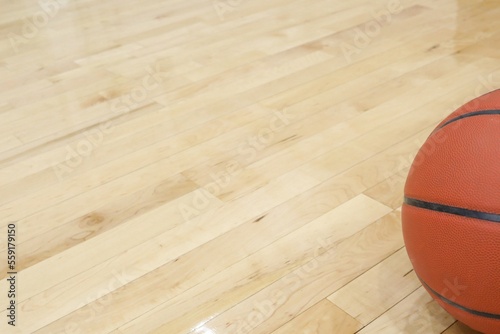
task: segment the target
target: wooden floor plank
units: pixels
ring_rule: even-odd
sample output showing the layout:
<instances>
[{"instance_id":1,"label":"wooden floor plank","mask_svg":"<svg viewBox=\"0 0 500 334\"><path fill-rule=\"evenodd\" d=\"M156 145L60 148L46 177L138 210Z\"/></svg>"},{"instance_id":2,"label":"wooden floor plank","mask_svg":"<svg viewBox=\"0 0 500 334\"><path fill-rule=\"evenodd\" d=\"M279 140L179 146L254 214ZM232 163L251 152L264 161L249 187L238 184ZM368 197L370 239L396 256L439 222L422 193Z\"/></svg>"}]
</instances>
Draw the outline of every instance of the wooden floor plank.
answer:
<instances>
[{"instance_id":1,"label":"wooden floor plank","mask_svg":"<svg viewBox=\"0 0 500 334\"><path fill-rule=\"evenodd\" d=\"M362 326L354 319L337 307L326 300L323 300L309 309L280 328L271 334L286 334L296 332L311 334L347 333L354 333Z\"/></svg>"},{"instance_id":2,"label":"wooden floor plank","mask_svg":"<svg viewBox=\"0 0 500 334\"><path fill-rule=\"evenodd\" d=\"M413 270L405 249L403 248L359 277L331 295L328 299L353 317L363 325L367 325L380 316L418 288L420 283ZM378 288L381 284L385 287L382 289Z\"/></svg>"},{"instance_id":3,"label":"wooden floor plank","mask_svg":"<svg viewBox=\"0 0 500 334\"><path fill-rule=\"evenodd\" d=\"M446 330L441 333L446 334L480 334L480 333L476 331L471 329L465 325L459 322L456 322Z\"/></svg>"},{"instance_id":4,"label":"wooden floor plank","mask_svg":"<svg viewBox=\"0 0 500 334\"><path fill-rule=\"evenodd\" d=\"M399 223L393 215L389 215L335 247L333 252L326 253L318 258L316 262L306 264L285 276L234 307L208 322L206 326L216 331L233 330L237 327L250 325L253 333L268 333L278 328L348 282L395 251L402 244ZM256 320L248 316L256 303L270 301L275 302L272 314L268 313ZM370 236L376 235L386 241L382 244L369 240ZM374 256L369 259L365 256L356 260L358 251L364 254L369 253ZM162 329L169 329L168 325L155 331L159 334ZM378 251L369 251L376 248Z\"/></svg>"},{"instance_id":5,"label":"wooden floor plank","mask_svg":"<svg viewBox=\"0 0 500 334\"><path fill-rule=\"evenodd\" d=\"M304 226L267 247L218 273L210 279L210 287L207 291L206 281L181 295L159 304L157 292L164 284L164 275L158 276L161 280L154 283L157 288L149 288L146 297L153 302L143 305L144 309L160 306L151 313L137 319L133 322L135 326L128 330L135 332L138 328L153 329L166 321L170 322L168 331L180 332L196 325L198 317L202 314L209 316L210 312L230 307L235 300L250 293L255 289L275 280L277 275L283 272L290 271L313 258L318 250L317 240L323 235L322 231L330 229L336 231L331 239L338 239L350 235L367 224L390 210L390 209L366 197L361 197L351 202L339 207L318 218L310 223L313 227ZM122 303L129 299L118 296L115 301L105 306L116 310L116 307L124 308L114 316L129 320L136 319L139 309L114 303ZM345 215L349 211L349 207L358 204L368 207L365 213L361 216L351 218L352 226L342 226ZM79 318L83 312L76 312L50 325L46 330L54 331ZM275 248L284 250L289 249L289 254L284 253L284 258L272 258L268 255L275 253ZM112 326L114 322L110 318L99 320L100 326ZM228 283L228 276L240 288L234 289ZM134 288L144 291L144 284L138 281ZM97 323L88 323L84 325L90 330ZM259 275L255 276L255 270L261 271ZM129 294L125 288L121 293ZM165 314L170 314L166 319ZM263 219L263 225L267 222ZM204 301L201 305L197 304Z\"/></svg>"},{"instance_id":6,"label":"wooden floor plank","mask_svg":"<svg viewBox=\"0 0 500 334\"><path fill-rule=\"evenodd\" d=\"M453 324L454 319L435 302L422 286L413 293L358 332L359 334L372 333L389 333L440 333Z\"/></svg>"},{"instance_id":7,"label":"wooden floor plank","mask_svg":"<svg viewBox=\"0 0 500 334\"><path fill-rule=\"evenodd\" d=\"M0 333L167 333L171 334L324 333L474 333L438 307L417 281L405 252L400 221L405 180L415 154L436 125L453 110L473 98L500 87L499 4L493 0L319 1L297 0L182 0L106 1L88 0L0 1L0 167L0 234L5 241L9 224L17 224L17 327L7 325L7 243L0 242L0 326Z\"/></svg>"}]
</instances>

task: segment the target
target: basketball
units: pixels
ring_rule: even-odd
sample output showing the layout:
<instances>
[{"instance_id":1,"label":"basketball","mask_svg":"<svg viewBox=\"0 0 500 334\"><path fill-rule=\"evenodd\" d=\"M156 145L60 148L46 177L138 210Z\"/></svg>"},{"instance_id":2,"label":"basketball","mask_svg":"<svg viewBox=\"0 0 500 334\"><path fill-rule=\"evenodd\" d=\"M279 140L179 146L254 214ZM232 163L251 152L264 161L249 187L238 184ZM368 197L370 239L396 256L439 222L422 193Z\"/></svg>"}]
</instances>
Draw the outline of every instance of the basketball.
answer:
<instances>
[{"instance_id":1,"label":"basketball","mask_svg":"<svg viewBox=\"0 0 500 334\"><path fill-rule=\"evenodd\" d=\"M490 334L500 333L500 89L472 100L443 120L431 134L417 154L409 172L405 187L405 198L402 210L403 231L407 252L417 275L425 289L452 316L475 330Z\"/></svg>"}]
</instances>

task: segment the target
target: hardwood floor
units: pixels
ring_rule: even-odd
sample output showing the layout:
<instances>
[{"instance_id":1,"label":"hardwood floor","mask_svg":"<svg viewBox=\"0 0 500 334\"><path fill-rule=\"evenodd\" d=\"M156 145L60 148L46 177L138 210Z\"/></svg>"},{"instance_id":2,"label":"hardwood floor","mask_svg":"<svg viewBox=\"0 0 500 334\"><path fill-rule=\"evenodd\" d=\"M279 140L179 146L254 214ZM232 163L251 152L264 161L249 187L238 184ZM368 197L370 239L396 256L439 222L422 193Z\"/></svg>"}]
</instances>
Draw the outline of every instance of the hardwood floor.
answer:
<instances>
[{"instance_id":1,"label":"hardwood floor","mask_svg":"<svg viewBox=\"0 0 500 334\"><path fill-rule=\"evenodd\" d=\"M0 0L0 133L0 257L1 333L188 333L192 334L373 333L474 333L443 311L422 288L408 260L401 233L400 211L404 183L414 155L438 122L466 101L500 86L500 6L496 0L363 0L343 1L269 0L69 1L65 0L19 1ZM8 325L10 280L12 270L16 273L16 327ZM9 269L7 236L15 224L16 266Z\"/></svg>"}]
</instances>

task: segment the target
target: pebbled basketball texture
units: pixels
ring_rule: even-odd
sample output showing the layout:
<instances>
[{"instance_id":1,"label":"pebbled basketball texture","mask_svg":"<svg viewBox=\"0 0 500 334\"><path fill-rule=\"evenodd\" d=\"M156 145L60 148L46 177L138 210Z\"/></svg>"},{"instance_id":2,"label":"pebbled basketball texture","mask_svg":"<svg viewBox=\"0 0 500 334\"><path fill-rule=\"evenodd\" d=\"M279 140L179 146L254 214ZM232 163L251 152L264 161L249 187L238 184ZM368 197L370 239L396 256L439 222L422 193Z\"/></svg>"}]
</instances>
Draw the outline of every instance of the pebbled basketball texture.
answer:
<instances>
[{"instance_id":1,"label":"pebbled basketball texture","mask_svg":"<svg viewBox=\"0 0 500 334\"><path fill-rule=\"evenodd\" d=\"M500 334L500 89L482 96L464 105L444 120L429 137L418 153L410 170L405 187L405 203L402 210L403 233L408 254L416 273L424 286L434 299L455 318L476 330L489 334Z\"/></svg>"}]
</instances>

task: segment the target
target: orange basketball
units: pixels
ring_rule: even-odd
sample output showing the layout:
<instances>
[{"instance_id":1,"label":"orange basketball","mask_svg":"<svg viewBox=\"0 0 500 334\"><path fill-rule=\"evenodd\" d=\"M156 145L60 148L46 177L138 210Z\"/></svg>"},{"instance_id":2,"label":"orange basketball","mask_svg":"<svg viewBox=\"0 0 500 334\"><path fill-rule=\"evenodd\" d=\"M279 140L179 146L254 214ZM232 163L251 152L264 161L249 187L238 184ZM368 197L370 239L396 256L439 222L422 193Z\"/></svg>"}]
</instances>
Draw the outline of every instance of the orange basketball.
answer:
<instances>
[{"instance_id":1,"label":"orange basketball","mask_svg":"<svg viewBox=\"0 0 500 334\"><path fill-rule=\"evenodd\" d=\"M500 89L471 101L446 118L429 137L418 153L410 170L405 189L405 201L402 212L403 230L407 251L416 273L423 285L436 301L455 318L476 330L490 334L500 334Z\"/></svg>"}]
</instances>

